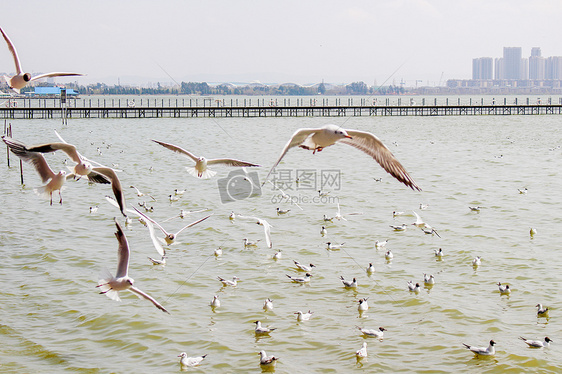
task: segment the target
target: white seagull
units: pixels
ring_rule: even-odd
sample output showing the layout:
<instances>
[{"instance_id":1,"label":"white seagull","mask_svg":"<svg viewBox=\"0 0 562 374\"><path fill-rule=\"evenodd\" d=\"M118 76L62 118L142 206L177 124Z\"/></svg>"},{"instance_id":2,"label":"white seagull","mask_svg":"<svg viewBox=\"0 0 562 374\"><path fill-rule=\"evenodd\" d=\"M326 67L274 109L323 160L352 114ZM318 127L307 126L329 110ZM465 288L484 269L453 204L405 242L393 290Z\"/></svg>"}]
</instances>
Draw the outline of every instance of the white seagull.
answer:
<instances>
[{"instance_id":1,"label":"white seagull","mask_svg":"<svg viewBox=\"0 0 562 374\"><path fill-rule=\"evenodd\" d=\"M510 289L509 285L502 285L501 282L498 282L498 288L500 292L501 295L509 295L511 293L511 289Z\"/></svg>"},{"instance_id":2,"label":"white seagull","mask_svg":"<svg viewBox=\"0 0 562 374\"><path fill-rule=\"evenodd\" d=\"M298 261L297 260L293 260L293 261L295 265L299 270L307 272L311 272L313 267L315 267L315 265L311 263L310 262L309 266L302 264Z\"/></svg>"},{"instance_id":3,"label":"white seagull","mask_svg":"<svg viewBox=\"0 0 562 374\"><path fill-rule=\"evenodd\" d=\"M191 159L195 162L195 166L191 167L186 167L186 169L190 174L199 178L206 179L213 177L217 173L206 168L207 166L220 164L229 166L240 167L259 167L260 165L234 159L227 158L219 159L207 159L204 157L198 157L186 150L175 145L155 140L152 140L156 143L161 145L166 148L183 155Z\"/></svg>"},{"instance_id":4,"label":"white seagull","mask_svg":"<svg viewBox=\"0 0 562 374\"><path fill-rule=\"evenodd\" d=\"M491 339L489 345L486 349L486 347L482 347L470 346L464 343L463 344L465 347L477 355L488 356L492 356L495 354L495 350L494 346L496 343L492 340Z\"/></svg>"},{"instance_id":5,"label":"white seagull","mask_svg":"<svg viewBox=\"0 0 562 374\"><path fill-rule=\"evenodd\" d=\"M387 240L381 241L377 240L375 243L375 248L378 249L386 247L387 242L388 244L388 238Z\"/></svg>"},{"instance_id":6,"label":"white seagull","mask_svg":"<svg viewBox=\"0 0 562 374\"><path fill-rule=\"evenodd\" d=\"M420 291L420 287L419 283L414 284L412 281L408 281L407 283L409 291L412 292L418 293Z\"/></svg>"},{"instance_id":7,"label":"white seagull","mask_svg":"<svg viewBox=\"0 0 562 374\"><path fill-rule=\"evenodd\" d=\"M320 231L321 236L324 237L327 235L327 231L325 227L323 225Z\"/></svg>"},{"instance_id":8,"label":"white seagull","mask_svg":"<svg viewBox=\"0 0 562 374\"><path fill-rule=\"evenodd\" d=\"M231 280L229 280L225 279L219 276L218 279L218 280L222 282L223 286L231 286L236 287L237 285L237 281L240 279L236 276L233 276L232 282Z\"/></svg>"},{"instance_id":9,"label":"white seagull","mask_svg":"<svg viewBox=\"0 0 562 374\"><path fill-rule=\"evenodd\" d=\"M283 210L278 207L276 209L277 215L282 215L287 214L291 211L289 210L291 209Z\"/></svg>"},{"instance_id":10,"label":"white seagull","mask_svg":"<svg viewBox=\"0 0 562 374\"><path fill-rule=\"evenodd\" d=\"M247 247L253 247L257 246L259 241L261 241L262 240L251 241L246 238L244 238L243 241L244 246Z\"/></svg>"},{"instance_id":11,"label":"white seagull","mask_svg":"<svg viewBox=\"0 0 562 374\"><path fill-rule=\"evenodd\" d=\"M310 282L310 278L313 276L309 273L306 273L304 277L293 277L287 274L286 275L291 281L302 284Z\"/></svg>"},{"instance_id":12,"label":"white seagull","mask_svg":"<svg viewBox=\"0 0 562 374\"><path fill-rule=\"evenodd\" d=\"M282 254L281 250L278 250L272 257L274 260L278 260L282 258Z\"/></svg>"},{"instance_id":13,"label":"white seagull","mask_svg":"<svg viewBox=\"0 0 562 374\"><path fill-rule=\"evenodd\" d=\"M358 310L360 313L368 310L369 308L368 301L367 303L368 298L363 298L358 300L359 305L358 306Z\"/></svg>"},{"instance_id":14,"label":"white seagull","mask_svg":"<svg viewBox=\"0 0 562 374\"><path fill-rule=\"evenodd\" d=\"M331 242L327 242L327 249L330 250L338 250L342 248L345 243L337 244L335 244Z\"/></svg>"},{"instance_id":15,"label":"white seagull","mask_svg":"<svg viewBox=\"0 0 562 374\"><path fill-rule=\"evenodd\" d=\"M437 249L439 250L434 250L435 257L439 260L441 260L443 258L444 254L442 250L442 248Z\"/></svg>"},{"instance_id":16,"label":"white seagull","mask_svg":"<svg viewBox=\"0 0 562 374\"><path fill-rule=\"evenodd\" d=\"M133 208L139 215L152 223L162 231L165 236L163 240L164 240L165 244L169 246L174 243L178 235L186 229L191 227L209 218L211 215L205 217L191 223L185 226L175 233L171 233L166 231L161 225L151 218L141 212L135 207Z\"/></svg>"},{"instance_id":17,"label":"white seagull","mask_svg":"<svg viewBox=\"0 0 562 374\"><path fill-rule=\"evenodd\" d=\"M367 343L363 341L362 348L357 351L356 352L356 356L359 358L364 358L368 356L367 349Z\"/></svg>"},{"instance_id":18,"label":"white seagull","mask_svg":"<svg viewBox=\"0 0 562 374\"><path fill-rule=\"evenodd\" d=\"M385 258L387 261L391 261L393 258L393 252L392 254L391 250L388 250L385 254Z\"/></svg>"},{"instance_id":19,"label":"white seagull","mask_svg":"<svg viewBox=\"0 0 562 374\"><path fill-rule=\"evenodd\" d=\"M434 276L430 274L430 275L424 273L424 283L426 286L429 285L433 285L435 284L435 280Z\"/></svg>"},{"instance_id":20,"label":"white seagull","mask_svg":"<svg viewBox=\"0 0 562 374\"><path fill-rule=\"evenodd\" d=\"M63 200L61 191L66 180L73 177L72 173L69 175L64 171L60 171L56 173L50 168L45 158L41 153L29 151L24 144L9 137L3 135L2 139L7 145L13 153L17 155L22 160L32 165L37 171L43 182L47 184L34 190L37 194L50 197L50 203L52 206L53 200L52 198L53 192L58 191L60 199L59 203L62 204Z\"/></svg>"},{"instance_id":21,"label":"white seagull","mask_svg":"<svg viewBox=\"0 0 562 374\"><path fill-rule=\"evenodd\" d=\"M476 268L477 267L481 265L481 256L477 256L473 259L472 264L472 266Z\"/></svg>"},{"instance_id":22,"label":"white seagull","mask_svg":"<svg viewBox=\"0 0 562 374\"><path fill-rule=\"evenodd\" d=\"M405 224L403 224L399 226L397 225L388 225L395 231L405 231L407 227L407 225Z\"/></svg>"},{"instance_id":23,"label":"white seagull","mask_svg":"<svg viewBox=\"0 0 562 374\"><path fill-rule=\"evenodd\" d=\"M161 258L161 260L155 259L151 257L148 257L148 258L153 265L160 265L164 266L166 265L166 261L167 257L164 251L164 255Z\"/></svg>"},{"instance_id":24,"label":"white seagull","mask_svg":"<svg viewBox=\"0 0 562 374\"><path fill-rule=\"evenodd\" d=\"M332 219L342 220L347 221L347 219L343 216L354 215L361 215L364 213L358 212L342 214L341 212L340 205L341 204L337 203L337 212L335 216Z\"/></svg>"},{"instance_id":25,"label":"white seagull","mask_svg":"<svg viewBox=\"0 0 562 374\"><path fill-rule=\"evenodd\" d=\"M334 144L337 142L350 145L366 153L375 159L381 167L402 183L415 190L421 190L388 148L383 144L381 140L371 133L355 130L346 130L336 125L330 124L319 128L306 128L298 129L293 135L282 151L280 156L274 164L265 179L266 180L288 151L292 148L298 146L304 149L311 150L315 153L321 151L325 148Z\"/></svg>"},{"instance_id":26,"label":"white seagull","mask_svg":"<svg viewBox=\"0 0 562 374\"><path fill-rule=\"evenodd\" d=\"M263 307L264 311L268 312L269 311L273 310L273 302L270 298L266 298L268 299L265 299Z\"/></svg>"},{"instance_id":27,"label":"white seagull","mask_svg":"<svg viewBox=\"0 0 562 374\"><path fill-rule=\"evenodd\" d=\"M186 352L182 352L178 357L180 357L180 360L181 370L187 370L188 367L192 367L200 365L207 355L207 354L201 356L195 357L188 357Z\"/></svg>"},{"instance_id":28,"label":"white seagull","mask_svg":"<svg viewBox=\"0 0 562 374\"><path fill-rule=\"evenodd\" d=\"M301 322L302 321L309 321L312 316L313 312L309 311L304 313L302 311L298 311L293 314L297 314L297 321Z\"/></svg>"},{"instance_id":29,"label":"white seagull","mask_svg":"<svg viewBox=\"0 0 562 374\"><path fill-rule=\"evenodd\" d=\"M369 263L369 265L366 269L367 274L371 275L371 274L375 273L375 268L373 264L371 263Z\"/></svg>"},{"instance_id":30,"label":"white seagull","mask_svg":"<svg viewBox=\"0 0 562 374\"><path fill-rule=\"evenodd\" d=\"M279 358L274 356L267 356L266 352L263 350L259 352L260 356L260 363L261 367L274 367L276 363L276 361L280 359Z\"/></svg>"},{"instance_id":31,"label":"white seagull","mask_svg":"<svg viewBox=\"0 0 562 374\"><path fill-rule=\"evenodd\" d=\"M277 329L275 328L271 328L262 326L260 321L258 320L254 322L256 325L255 330L255 334L259 335L262 334L268 334L273 331Z\"/></svg>"},{"instance_id":32,"label":"white seagull","mask_svg":"<svg viewBox=\"0 0 562 374\"><path fill-rule=\"evenodd\" d=\"M221 303L219 299L218 295L214 295L213 299L210 304L211 307L214 308L219 308L221 305Z\"/></svg>"},{"instance_id":33,"label":"white seagull","mask_svg":"<svg viewBox=\"0 0 562 374\"><path fill-rule=\"evenodd\" d=\"M536 305L537 309L537 315L540 316L545 316L547 315L549 311L548 307L543 307L543 305L539 303L539 304Z\"/></svg>"},{"instance_id":34,"label":"white seagull","mask_svg":"<svg viewBox=\"0 0 562 374\"><path fill-rule=\"evenodd\" d=\"M128 276L130 251L127 239L121 227L115 218L114 220L117 230L115 235L119 243L118 250L118 264L116 274L114 278L108 271L107 277L98 281L98 286L101 294L104 294L113 300L120 301L119 291L127 290L134 293L140 298L146 299L152 302L156 307L164 312L169 313L166 309L153 298L147 294L133 286L134 280Z\"/></svg>"},{"instance_id":35,"label":"white seagull","mask_svg":"<svg viewBox=\"0 0 562 374\"><path fill-rule=\"evenodd\" d=\"M21 89L25 87L29 82L44 78L50 77L67 76L81 76L85 75L81 73L63 72L55 72L47 73L35 76L32 77L30 73L24 73L22 69L21 63L14 45L4 31L0 27L0 31L2 34L13 57L15 65L16 71L16 75L9 77L4 74L4 79L10 88L15 91L19 94Z\"/></svg>"},{"instance_id":36,"label":"white seagull","mask_svg":"<svg viewBox=\"0 0 562 374\"><path fill-rule=\"evenodd\" d=\"M272 248L271 233L271 227L274 227L268 223L265 219L262 219L257 217L249 216L245 216L238 214L237 217L238 218L246 220L255 221L255 223L261 226L263 226L264 230L265 237L266 243L269 248Z\"/></svg>"},{"instance_id":37,"label":"white seagull","mask_svg":"<svg viewBox=\"0 0 562 374\"><path fill-rule=\"evenodd\" d=\"M361 328L360 326L356 326L361 332L363 334L368 337L374 337L378 339L383 339L384 333L384 331L388 331L385 328L381 327L377 329L369 329Z\"/></svg>"},{"instance_id":38,"label":"white seagull","mask_svg":"<svg viewBox=\"0 0 562 374\"><path fill-rule=\"evenodd\" d=\"M534 348L540 348L549 347L552 341L549 337L545 337L543 341L537 340L525 339L524 337L520 337L520 339L524 341L529 347Z\"/></svg>"},{"instance_id":39,"label":"white seagull","mask_svg":"<svg viewBox=\"0 0 562 374\"><path fill-rule=\"evenodd\" d=\"M340 278L345 288L356 288L358 284L356 278L354 277L352 281L346 280L345 280L343 276L340 276Z\"/></svg>"}]
</instances>

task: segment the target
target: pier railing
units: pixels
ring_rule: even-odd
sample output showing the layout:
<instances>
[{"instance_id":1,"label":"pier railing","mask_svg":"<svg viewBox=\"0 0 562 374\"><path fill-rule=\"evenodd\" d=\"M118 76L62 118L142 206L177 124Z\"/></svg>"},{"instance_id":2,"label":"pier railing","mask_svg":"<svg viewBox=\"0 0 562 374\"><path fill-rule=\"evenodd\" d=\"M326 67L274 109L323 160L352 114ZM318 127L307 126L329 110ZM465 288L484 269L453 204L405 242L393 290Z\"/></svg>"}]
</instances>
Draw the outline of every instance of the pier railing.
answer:
<instances>
[{"instance_id":1,"label":"pier railing","mask_svg":"<svg viewBox=\"0 0 562 374\"><path fill-rule=\"evenodd\" d=\"M204 117L331 117L354 116L452 116L475 115L547 115L562 114L562 102L555 104L551 102L530 104L528 99L522 104L508 104L505 99L503 104L484 104L484 100L464 103L447 99L444 104L437 104L437 100L428 103L424 100L420 105L410 101L409 105L402 105L401 100L391 104L387 99L383 106L373 100L359 99L359 105L354 105L353 99L344 98L334 99L330 102L325 99L286 99L265 101L264 99L242 99L214 100L201 98L195 99L167 99L140 99L135 100L119 99L73 99L62 102L58 99L25 99L15 100L7 99L0 107L0 119L41 119L64 118L181 118Z\"/></svg>"}]
</instances>

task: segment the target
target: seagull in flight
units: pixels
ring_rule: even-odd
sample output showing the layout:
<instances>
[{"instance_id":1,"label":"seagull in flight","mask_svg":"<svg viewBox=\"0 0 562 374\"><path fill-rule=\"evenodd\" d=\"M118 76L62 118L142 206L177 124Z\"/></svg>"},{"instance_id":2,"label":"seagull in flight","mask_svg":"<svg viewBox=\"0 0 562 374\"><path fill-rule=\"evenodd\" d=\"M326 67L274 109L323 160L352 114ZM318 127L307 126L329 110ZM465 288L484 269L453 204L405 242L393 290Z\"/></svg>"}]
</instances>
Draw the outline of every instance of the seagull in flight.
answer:
<instances>
[{"instance_id":1,"label":"seagull in flight","mask_svg":"<svg viewBox=\"0 0 562 374\"><path fill-rule=\"evenodd\" d=\"M245 216L238 214L237 217L238 218L245 220L255 221L257 225L263 226L264 230L265 237L266 243L269 248L272 248L271 233L271 227L274 227L265 220L257 217L249 216Z\"/></svg>"},{"instance_id":2,"label":"seagull in flight","mask_svg":"<svg viewBox=\"0 0 562 374\"><path fill-rule=\"evenodd\" d=\"M67 175L66 171L60 171L56 173L50 168L45 158L41 153L29 151L24 144L9 137L3 135L2 139L9 148L11 152L15 154L22 160L34 166L45 185L34 190L40 195L46 195L50 197L50 205L54 204L53 203L52 193L58 190L60 199L59 203L62 204L63 200L61 191L66 180L72 178L74 174Z\"/></svg>"},{"instance_id":3,"label":"seagull in flight","mask_svg":"<svg viewBox=\"0 0 562 374\"><path fill-rule=\"evenodd\" d=\"M149 221L162 231L165 236L164 241L167 246L172 245L175 241L180 233L186 229L195 225L209 218L212 214L191 223L185 226L175 233L171 233L165 230L161 225L151 218L141 212L135 207L134 208L138 215Z\"/></svg>"},{"instance_id":4,"label":"seagull in flight","mask_svg":"<svg viewBox=\"0 0 562 374\"><path fill-rule=\"evenodd\" d=\"M414 190L421 190L410 176L406 170L395 157L389 149L383 144L381 140L371 133L355 130L346 130L336 125L331 124L318 128L302 128L297 130L285 146L277 160L266 177L266 182L272 172L290 149L298 146L307 150L312 150L314 154L321 151L327 147L339 143L350 145L366 153L375 159L383 169L389 173L399 181Z\"/></svg>"},{"instance_id":5,"label":"seagull in flight","mask_svg":"<svg viewBox=\"0 0 562 374\"><path fill-rule=\"evenodd\" d=\"M347 219L343 216L356 215L361 215L364 213L359 212L342 214L341 212L340 205L341 204L337 203L337 212L335 216L332 219L342 220L347 221Z\"/></svg>"},{"instance_id":6,"label":"seagull in flight","mask_svg":"<svg viewBox=\"0 0 562 374\"><path fill-rule=\"evenodd\" d=\"M260 165L234 159L227 158L217 159L207 159L204 157L198 157L186 150L178 146L169 143L153 140L155 143L159 144L168 149L185 156L191 159L195 162L195 166L186 168L191 175L204 179L208 179L214 176L217 173L208 169L207 166L220 164L228 166L241 167L260 167Z\"/></svg>"},{"instance_id":7,"label":"seagull in flight","mask_svg":"<svg viewBox=\"0 0 562 374\"><path fill-rule=\"evenodd\" d=\"M129 245L126 237L121 227L115 218L114 220L117 230L115 234L119 244L118 249L118 263L116 275L107 274L107 277L99 280L98 285L101 294L104 294L113 300L120 301L119 291L127 290L136 294L139 298L143 298L150 301L159 309L169 314L167 310L153 298L139 289L133 286L134 280L128 276L129 261L130 253Z\"/></svg>"},{"instance_id":8,"label":"seagull in flight","mask_svg":"<svg viewBox=\"0 0 562 374\"><path fill-rule=\"evenodd\" d=\"M14 45L2 28L0 28L0 31L5 40L14 60L16 71L16 75L9 77L4 74L4 79L10 88L19 94L21 89L23 89L29 82L44 78L50 77L65 76L81 76L86 75L81 73L63 72L55 72L47 73L35 76L32 77L30 73L24 73L22 69L21 63Z\"/></svg>"}]
</instances>

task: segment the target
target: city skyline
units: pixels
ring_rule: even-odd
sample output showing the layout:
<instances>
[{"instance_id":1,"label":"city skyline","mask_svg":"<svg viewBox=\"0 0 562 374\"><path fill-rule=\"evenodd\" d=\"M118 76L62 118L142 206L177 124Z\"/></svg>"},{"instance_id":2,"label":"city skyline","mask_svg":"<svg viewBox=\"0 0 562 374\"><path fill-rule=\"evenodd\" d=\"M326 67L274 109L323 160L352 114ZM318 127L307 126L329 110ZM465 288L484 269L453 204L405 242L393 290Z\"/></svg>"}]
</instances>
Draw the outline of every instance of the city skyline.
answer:
<instances>
[{"instance_id":1,"label":"city skyline","mask_svg":"<svg viewBox=\"0 0 562 374\"><path fill-rule=\"evenodd\" d=\"M562 13L562 3L548 0L537 2L499 0L492 2L481 0L454 2L442 0L406 0L381 2L359 1L351 3L331 0L302 2L294 1L260 3L248 0L203 2L174 0L156 3L145 0L112 2L103 0L95 3L63 0L22 2L9 0L2 5L4 13L12 16L0 18L0 24L15 44L25 70L33 72L74 71L84 73L88 76L67 80L84 85L100 82L111 84L144 84L162 82L247 82L312 84L323 81L333 83L365 82L370 85L404 84L408 86L429 85L444 85L448 79L471 79L471 58L496 54L503 46L516 45L528 50L539 44L545 56L562 56L562 47L557 39L559 28L556 15ZM0 50L0 71L14 72L13 61L4 43Z\"/></svg>"}]
</instances>

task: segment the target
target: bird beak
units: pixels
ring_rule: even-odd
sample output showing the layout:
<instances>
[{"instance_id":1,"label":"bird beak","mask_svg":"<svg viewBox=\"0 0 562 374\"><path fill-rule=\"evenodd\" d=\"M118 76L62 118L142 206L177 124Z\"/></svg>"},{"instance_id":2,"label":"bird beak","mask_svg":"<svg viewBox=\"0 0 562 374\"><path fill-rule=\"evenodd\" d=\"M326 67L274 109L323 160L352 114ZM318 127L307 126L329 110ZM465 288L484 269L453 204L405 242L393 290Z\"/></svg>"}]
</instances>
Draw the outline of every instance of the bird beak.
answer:
<instances>
[{"instance_id":1,"label":"bird beak","mask_svg":"<svg viewBox=\"0 0 562 374\"><path fill-rule=\"evenodd\" d=\"M352 138L352 137L348 135L346 135L345 138L353 139Z\"/></svg>"}]
</instances>

